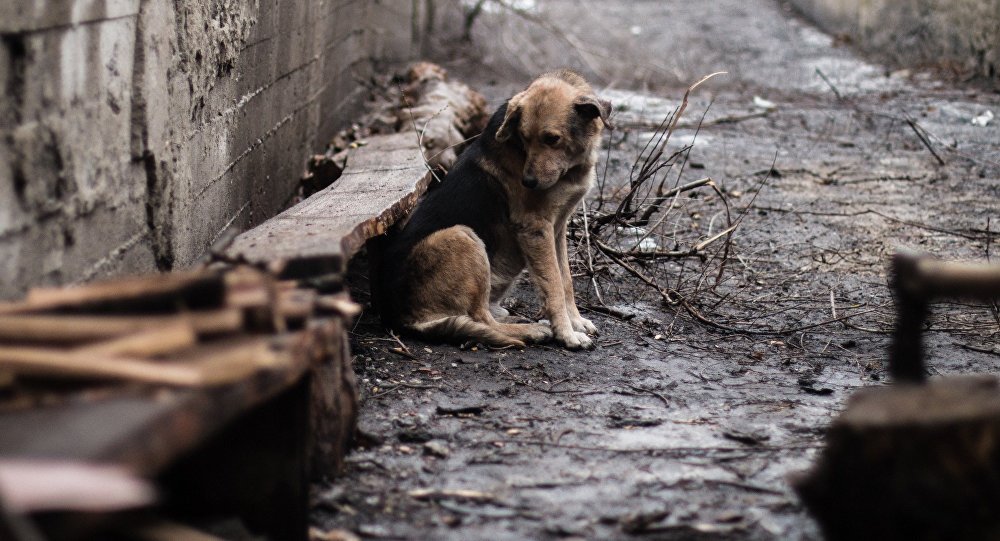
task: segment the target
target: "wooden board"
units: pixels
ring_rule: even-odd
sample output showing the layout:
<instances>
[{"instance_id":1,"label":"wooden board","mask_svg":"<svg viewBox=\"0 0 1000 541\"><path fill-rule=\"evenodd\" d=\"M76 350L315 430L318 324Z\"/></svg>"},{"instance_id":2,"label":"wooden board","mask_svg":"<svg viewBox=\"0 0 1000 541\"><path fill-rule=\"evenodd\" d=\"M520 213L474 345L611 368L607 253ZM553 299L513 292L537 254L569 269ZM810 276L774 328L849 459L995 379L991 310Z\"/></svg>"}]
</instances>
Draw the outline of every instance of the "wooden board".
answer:
<instances>
[{"instance_id":1,"label":"wooden board","mask_svg":"<svg viewBox=\"0 0 1000 541\"><path fill-rule=\"evenodd\" d=\"M34 288L23 301L11 303L0 303L0 314L18 314L48 311L97 313L102 312L118 313L125 312L153 312L161 310L174 311L179 306L193 309L218 305L222 302L225 289L222 275L216 272L196 271L183 271L165 274L153 274L128 278L113 279L66 287Z\"/></svg>"},{"instance_id":2,"label":"wooden board","mask_svg":"<svg viewBox=\"0 0 1000 541\"><path fill-rule=\"evenodd\" d=\"M371 238L385 233L388 228L412 209L432 178L425 167L414 133L401 133L390 135L370 137L365 145L351 151L343 175L330 186L259 226L238 236L225 254L230 258L282 269L288 278L344 271L348 260Z\"/></svg>"},{"instance_id":3,"label":"wooden board","mask_svg":"<svg viewBox=\"0 0 1000 541\"><path fill-rule=\"evenodd\" d=\"M328 328L340 329L331 321L312 330L279 337L267 338L265 346L270 356L283 362L260 371L253 377L211 389L189 389L163 390L158 393L118 393L103 399L73 401L54 406L0 412L0 458L25 458L107 462L122 465L141 475L153 475L178 456L203 441L225 423L245 413L299 381L317 357L325 354ZM201 352L208 358L225 360L234 348L228 347L222 356ZM260 360L250 358L254 352L242 352L251 370ZM251 346L262 339L244 339Z\"/></svg>"}]
</instances>

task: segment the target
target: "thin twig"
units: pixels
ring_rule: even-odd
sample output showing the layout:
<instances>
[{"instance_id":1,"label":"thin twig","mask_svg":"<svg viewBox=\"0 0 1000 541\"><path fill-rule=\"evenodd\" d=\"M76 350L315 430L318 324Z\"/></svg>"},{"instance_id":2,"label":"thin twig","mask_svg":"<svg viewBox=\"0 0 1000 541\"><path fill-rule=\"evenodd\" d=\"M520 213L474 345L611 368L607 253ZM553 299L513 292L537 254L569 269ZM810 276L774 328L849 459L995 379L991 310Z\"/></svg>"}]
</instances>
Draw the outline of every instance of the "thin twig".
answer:
<instances>
[{"instance_id":1,"label":"thin twig","mask_svg":"<svg viewBox=\"0 0 1000 541\"><path fill-rule=\"evenodd\" d=\"M653 390L637 386L631 384L625 383L626 386L638 392L649 394L659 399L668 409L671 405L668 399L660 393Z\"/></svg>"},{"instance_id":2,"label":"thin twig","mask_svg":"<svg viewBox=\"0 0 1000 541\"><path fill-rule=\"evenodd\" d=\"M907 116L905 119L906 122L916 134L920 140L938 162L941 165L945 165L945 162L937 153L930 142L924 134L921 127L911 118Z\"/></svg>"},{"instance_id":3,"label":"thin twig","mask_svg":"<svg viewBox=\"0 0 1000 541\"><path fill-rule=\"evenodd\" d=\"M816 72L823 81L828 85L835 95L839 101L845 100L837 88L826 76L819 68L816 68Z\"/></svg>"}]
</instances>

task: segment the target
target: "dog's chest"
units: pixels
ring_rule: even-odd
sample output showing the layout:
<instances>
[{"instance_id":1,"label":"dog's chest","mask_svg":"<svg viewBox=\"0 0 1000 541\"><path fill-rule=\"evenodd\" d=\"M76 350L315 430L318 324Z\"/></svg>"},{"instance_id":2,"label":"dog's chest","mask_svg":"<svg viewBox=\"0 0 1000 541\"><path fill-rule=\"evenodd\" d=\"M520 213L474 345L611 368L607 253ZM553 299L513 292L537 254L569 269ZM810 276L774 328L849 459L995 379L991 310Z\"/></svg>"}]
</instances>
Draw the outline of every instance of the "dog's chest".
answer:
<instances>
[{"instance_id":1,"label":"dog's chest","mask_svg":"<svg viewBox=\"0 0 1000 541\"><path fill-rule=\"evenodd\" d=\"M556 223L560 223L564 222L579 204L591 187L590 176L585 176L582 178L576 179L572 182L566 182L562 181L552 188L549 192L548 203Z\"/></svg>"}]
</instances>

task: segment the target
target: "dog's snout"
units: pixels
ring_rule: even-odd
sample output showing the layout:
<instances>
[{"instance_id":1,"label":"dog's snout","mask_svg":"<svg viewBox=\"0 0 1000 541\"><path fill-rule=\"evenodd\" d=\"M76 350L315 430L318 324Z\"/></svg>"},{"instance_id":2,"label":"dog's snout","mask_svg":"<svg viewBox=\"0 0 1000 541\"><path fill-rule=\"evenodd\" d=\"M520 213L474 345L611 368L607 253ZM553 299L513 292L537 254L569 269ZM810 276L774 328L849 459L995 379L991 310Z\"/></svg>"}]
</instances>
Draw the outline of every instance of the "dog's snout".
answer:
<instances>
[{"instance_id":1,"label":"dog's snout","mask_svg":"<svg viewBox=\"0 0 1000 541\"><path fill-rule=\"evenodd\" d=\"M522 179L522 184L529 189L533 189L537 187L539 183L537 178L534 176L529 174L525 174Z\"/></svg>"}]
</instances>

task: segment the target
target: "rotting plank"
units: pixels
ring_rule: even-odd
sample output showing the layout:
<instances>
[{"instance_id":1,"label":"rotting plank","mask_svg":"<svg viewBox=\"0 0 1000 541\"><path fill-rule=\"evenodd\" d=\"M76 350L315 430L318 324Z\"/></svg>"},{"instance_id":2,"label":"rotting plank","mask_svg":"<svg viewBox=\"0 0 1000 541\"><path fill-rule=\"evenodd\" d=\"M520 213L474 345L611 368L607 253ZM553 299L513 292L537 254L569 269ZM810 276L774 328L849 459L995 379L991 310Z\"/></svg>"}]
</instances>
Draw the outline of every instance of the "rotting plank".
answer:
<instances>
[{"instance_id":1,"label":"rotting plank","mask_svg":"<svg viewBox=\"0 0 1000 541\"><path fill-rule=\"evenodd\" d=\"M380 235L412 209L432 178L425 165L413 132L369 137L366 145L353 150L348 156L344 173L336 182L295 206L238 237L225 253L229 258L281 269L290 277L302 277L314 274L343 271L347 262L370 238Z\"/></svg>"},{"instance_id":2,"label":"rotting plank","mask_svg":"<svg viewBox=\"0 0 1000 541\"><path fill-rule=\"evenodd\" d=\"M280 364L258 372L255 377L245 378L211 389L184 389L164 390L157 394L123 393L96 400L79 401L51 406L0 412L0 457L100 461L124 465L132 471L145 475L154 474L182 453L202 442L224 424L290 387L303 376L318 355L324 355L327 328L335 323L331 320L315 329L279 337L241 339L255 351L221 352L235 363L249 355L281 357ZM257 359L269 365L270 358ZM213 357L206 350L201 356Z\"/></svg>"}]
</instances>

